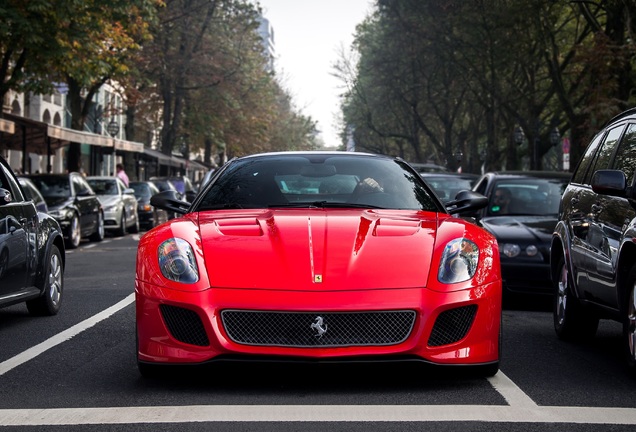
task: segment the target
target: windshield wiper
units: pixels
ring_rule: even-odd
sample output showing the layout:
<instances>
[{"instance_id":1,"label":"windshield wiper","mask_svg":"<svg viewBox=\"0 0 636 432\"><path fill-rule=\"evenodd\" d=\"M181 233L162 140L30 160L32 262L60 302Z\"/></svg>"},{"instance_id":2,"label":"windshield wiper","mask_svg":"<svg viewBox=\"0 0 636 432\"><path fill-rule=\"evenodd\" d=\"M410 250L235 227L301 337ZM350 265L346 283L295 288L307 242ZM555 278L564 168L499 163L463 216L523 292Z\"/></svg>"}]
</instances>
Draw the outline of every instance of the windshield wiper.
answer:
<instances>
[{"instance_id":1,"label":"windshield wiper","mask_svg":"<svg viewBox=\"0 0 636 432\"><path fill-rule=\"evenodd\" d=\"M243 206L241 204L232 202L234 203L220 203L207 205L199 207L196 211L216 210L225 209L243 209Z\"/></svg>"},{"instance_id":2,"label":"windshield wiper","mask_svg":"<svg viewBox=\"0 0 636 432\"><path fill-rule=\"evenodd\" d=\"M274 204L268 205L268 208L371 208L375 209L384 208L378 206L358 203L334 202L324 201L303 202L280 204Z\"/></svg>"}]
</instances>

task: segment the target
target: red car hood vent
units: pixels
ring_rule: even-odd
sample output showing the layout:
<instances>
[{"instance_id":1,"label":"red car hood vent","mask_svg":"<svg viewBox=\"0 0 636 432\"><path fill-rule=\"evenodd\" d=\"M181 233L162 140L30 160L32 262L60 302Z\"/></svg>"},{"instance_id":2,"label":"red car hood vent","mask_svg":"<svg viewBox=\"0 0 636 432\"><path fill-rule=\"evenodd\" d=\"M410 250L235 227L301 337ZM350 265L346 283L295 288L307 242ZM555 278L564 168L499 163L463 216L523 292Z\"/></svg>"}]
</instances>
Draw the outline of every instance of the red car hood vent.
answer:
<instances>
[{"instance_id":1,"label":"red car hood vent","mask_svg":"<svg viewBox=\"0 0 636 432\"><path fill-rule=\"evenodd\" d=\"M301 290L309 291L407 288L425 286L428 275L435 236L437 221L433 213L430 218L422 218L423 213L399 211L324 210L274 210L201 213L199 218L203 250L211 286L233 288Z\"/></svg>"}]
</instances>

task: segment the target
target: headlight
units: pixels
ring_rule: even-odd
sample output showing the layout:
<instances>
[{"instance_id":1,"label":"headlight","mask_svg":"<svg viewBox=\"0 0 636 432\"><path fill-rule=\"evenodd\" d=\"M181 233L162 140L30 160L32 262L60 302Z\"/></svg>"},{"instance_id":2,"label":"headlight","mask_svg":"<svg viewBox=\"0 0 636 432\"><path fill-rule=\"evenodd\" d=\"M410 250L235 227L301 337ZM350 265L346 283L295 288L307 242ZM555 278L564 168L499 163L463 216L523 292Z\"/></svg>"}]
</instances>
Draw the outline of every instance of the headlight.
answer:
<instances>
[{"instance_id":1,"label":"headlight","mask_svg":"<svg viewBox=\"0 0 636 432\"><path fill-rule=\"evenodd\" d=\"M516 244L505 243L500 245L500 253L505 256L509 258L513 258L519 256L522 250L520 246ZM530 257L537 255L539 249L534 245L530 245L525 248L525 254Z\"/></svg>"},{"instance_id":2,"label":"headlight","mask_svg":"<svg viewBox=\"0 0 636 432\"><path fill-rule=\"evenodd\" d=\"M506 257L513 258L519 255L521 251L521 247L517 244L513 244L505 243L501 245L501 249L500 247L501 254L505 255Z\"/></svg>"},{"instance_id":3,"label":"headlight","mask_svg":"<svg viewBox=\"0 0 636 432\"><path fill-rule=\"evenodd\" d=\"M109 212L113 212L117 211L120 206L119 204L113 204L115 205L106 206L104 210L104 211Z\"/></svg>"},{"instance_id":4,"label":"headlight","mask_svg":"<svg viewBox=\"0 0 636 432\"><path fill-rule=\"evenodd\" d=\"M459 238L449 242L446 246L444 250L438 274L438 280L443 283L458 283L468 280L474 276L477 268L479 256L479 250L476 244L469 240L463 238Z\"/></svg>"},{"instance_id":5,"label":"headlight","mask_svg":"<svg viewBox=\"0 0 636 432\"><path fill-rule=\"evenodd\" d=\"M49 211L49 214L55 218L61 220L66 220L71 218L73 214L73 210L64 208L65 209L55 210Z\"/></svg>"},{"instance_id":6,"label":"headlight","mask_svg":"<svg viewBox=\"0 0 636 432\"><path fill-rule=\"evenodd\" d=\"M158 249L158 256L159 266L164 277L171 280L184 283L194 283L199 280L198 269L191 246L187 241L179 238L172 238L162 242Z\"/></svg>"}]
</instances>

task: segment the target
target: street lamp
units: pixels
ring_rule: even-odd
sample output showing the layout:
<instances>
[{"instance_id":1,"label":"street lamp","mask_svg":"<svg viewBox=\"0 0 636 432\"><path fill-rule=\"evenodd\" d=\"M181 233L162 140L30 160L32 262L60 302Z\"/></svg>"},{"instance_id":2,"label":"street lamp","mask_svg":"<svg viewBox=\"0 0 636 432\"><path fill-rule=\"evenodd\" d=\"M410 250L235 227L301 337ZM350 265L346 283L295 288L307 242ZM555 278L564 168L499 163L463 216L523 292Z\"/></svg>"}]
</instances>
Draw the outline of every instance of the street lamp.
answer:
<instances>
[{"instance_id":1,"label":"street lamp","mask_svg":"<svg viewBox=\"0 0 636 432\"><path fill-rule=\"evenodd\" d=\"M550 132L550 143L554 146L559 143L560 137L560 133L558 128L557 127L553 127L555 128Z\"/></svg>"},{"instance_id":2,"label":"street lamp","mask_svg":"<svg viewBox=\"0 0 636 432\"><path fill-rule=\"evenodd\" d=\"M525 136L523 129L519 126L516 126L513 133L513 137L514 141L517 145L521 145L523 143Z\"/></svg>"},{"instance_id":3,"label":"street lamp","mask_svg":"<svg viewBox=\"0 0 636 432\"><path fill-rule=\"evenodd\" d=\"M112 119L107 126L107 131L113 140L113 176L116 176L116 144L115 137L119 134L120 127L119 123L114 119Z\"/></svg>"}]
</instances>

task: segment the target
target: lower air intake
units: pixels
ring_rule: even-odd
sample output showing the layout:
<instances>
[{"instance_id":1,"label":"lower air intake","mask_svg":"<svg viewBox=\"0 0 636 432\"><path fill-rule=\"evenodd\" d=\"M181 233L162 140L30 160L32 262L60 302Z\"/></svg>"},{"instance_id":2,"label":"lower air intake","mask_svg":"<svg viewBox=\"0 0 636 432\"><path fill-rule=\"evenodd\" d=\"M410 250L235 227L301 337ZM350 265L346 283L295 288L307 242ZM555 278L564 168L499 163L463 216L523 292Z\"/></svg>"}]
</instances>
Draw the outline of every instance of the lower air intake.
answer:
<instances>
[{"instance_id":1,"label":"lower air intake","mask_svg":"<svg viewBox=\"0 0 636 432\"><path fill-rule=\"evenodd\" d=\"M428 346L432 347L445 345L457 342L466 336L474 320L477 309L477 305L469 305L445 311L438 316L428 341Z\"/></svg>"},{"instance_id":2,"label":"lower air intake","mask_svg":"<svg viewBox=\"0 0 636 432\"><path fill-rule=\"evenodd\" d=\"M166 325L172 337L181 342L193 345L202 346L209 346L209 341L202 322L198 314L192 310L174 306L161 304L160 307L161 314Z\"/></svg>"}]
</instances>

